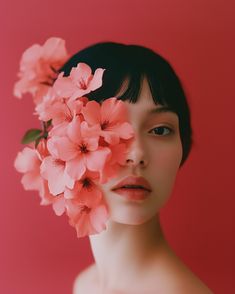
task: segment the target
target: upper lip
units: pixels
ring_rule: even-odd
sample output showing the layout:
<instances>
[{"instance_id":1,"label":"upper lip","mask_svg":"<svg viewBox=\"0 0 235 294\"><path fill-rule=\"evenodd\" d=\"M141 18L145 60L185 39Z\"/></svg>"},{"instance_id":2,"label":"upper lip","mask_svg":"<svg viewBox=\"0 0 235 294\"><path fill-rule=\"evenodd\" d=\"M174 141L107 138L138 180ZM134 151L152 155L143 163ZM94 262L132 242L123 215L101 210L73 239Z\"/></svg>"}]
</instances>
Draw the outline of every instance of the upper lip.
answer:
<instances>
[{"instance_id":1,"label":"upper lip","mask_svg":"<svg viewBox=\"0 0 235 294\"><path fill-rule=\"evenodd\" d=\"M144 177L128 176L122 180L116 185L111 189L114 190L122 187L126 185L136 185L140 186L145 189L151 192L151 187L149 183Z\"/></svg>"}]
</instances>

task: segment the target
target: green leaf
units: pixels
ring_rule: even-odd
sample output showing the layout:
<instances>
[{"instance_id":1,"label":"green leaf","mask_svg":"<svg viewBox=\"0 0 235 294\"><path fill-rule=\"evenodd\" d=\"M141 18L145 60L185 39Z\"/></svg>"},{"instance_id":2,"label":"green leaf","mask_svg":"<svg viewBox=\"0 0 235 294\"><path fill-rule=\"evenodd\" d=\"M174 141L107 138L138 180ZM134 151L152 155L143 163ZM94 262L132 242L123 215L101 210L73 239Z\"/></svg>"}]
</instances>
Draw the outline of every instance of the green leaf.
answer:
<instances>
[{"instance_id":1,"label":"green leaf","mask_svg":"<svg viewBox=\"0 0 235 294\"><path fill-rule=\"evenodd\" d=\"M38 129L31 129L27 131L23 137L21 141L22 144L27 144L32 142L36 140L41 136L42 130Z\"/></svg>"}]
</instances>

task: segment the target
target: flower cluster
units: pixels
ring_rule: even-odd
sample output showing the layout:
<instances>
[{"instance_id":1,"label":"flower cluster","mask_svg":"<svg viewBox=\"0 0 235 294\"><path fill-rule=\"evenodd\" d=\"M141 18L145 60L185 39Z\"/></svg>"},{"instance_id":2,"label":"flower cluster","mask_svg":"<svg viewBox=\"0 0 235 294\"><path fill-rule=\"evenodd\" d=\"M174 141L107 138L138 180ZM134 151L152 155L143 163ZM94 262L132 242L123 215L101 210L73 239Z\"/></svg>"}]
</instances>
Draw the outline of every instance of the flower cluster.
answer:
<instances>
[{"instance_id":1,"label":"flower cluster","mask_svg":"<svg viewBox=\"0 0 235 294\"><path fill-rule=\"evenodd\" d=\"M105 69L99 68L92 74L91 68L86 63L80 63L72 69L69 76L64 76L63 72L57 72L68 58L63 39L55 38L49 38L43 46L34 45L25 51L21 59L19 76L21 79L15 84L14 92L18 97L27 92L33 95L35 106L35 112L42 124L42 129L32 129L26 132L22 142L29 145L17 154L14 165L16 169L23 174L21 182L26 190L38 190L41 200L41 205L47 205L51 204L55 212L59 216L66 212L70 224L75 227L78 237L99 233L106 228L105 224L109 216L109 211L102 192L102 185L118 173L119 168L124 164L128 145L134 134L132 127L128 121L127 111L124 103L115 97L111 97L100 103L88 99L86 95L102 86L102 79Z\"/></svg>"}]
</instances>

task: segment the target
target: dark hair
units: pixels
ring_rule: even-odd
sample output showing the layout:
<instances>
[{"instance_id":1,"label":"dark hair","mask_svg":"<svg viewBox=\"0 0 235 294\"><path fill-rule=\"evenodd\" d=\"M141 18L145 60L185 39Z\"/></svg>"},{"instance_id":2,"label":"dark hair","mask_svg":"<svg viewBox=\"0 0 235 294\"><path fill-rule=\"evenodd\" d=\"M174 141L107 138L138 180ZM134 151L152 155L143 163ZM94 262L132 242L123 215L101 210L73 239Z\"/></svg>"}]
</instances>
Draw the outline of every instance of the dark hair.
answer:
<instances>
[{"instance_id":1,"label":"dark hair","mask_svg":"<svg viewBox=\"0 0 235 294\"><path fill-rule=\"evenodd\" d=\"M182 166L190 152L192 144L192 133L190 117L190 112L186 97L183 88L179 79L168 61L161 56L150 49L139 45L129 45L113 42L101 42L90 46L73 55L60 70L67 77L70 73L72 67L76 67L79 62L87 63L91 68L93 73L98 68L104 68L103 80L102 87L86 95L89 100L95 100L99 102L103 101L108 98L113 97L120 89L123 83L128 79L129 82L126 91L117 99L127 100L131 103L135 103L138 99L141 88L143 78L146 77L153 97L154 103L167 106L179 116L179 125L181 141L182 142L183 154L180 166Z\"/></svg>"}]
</instances>

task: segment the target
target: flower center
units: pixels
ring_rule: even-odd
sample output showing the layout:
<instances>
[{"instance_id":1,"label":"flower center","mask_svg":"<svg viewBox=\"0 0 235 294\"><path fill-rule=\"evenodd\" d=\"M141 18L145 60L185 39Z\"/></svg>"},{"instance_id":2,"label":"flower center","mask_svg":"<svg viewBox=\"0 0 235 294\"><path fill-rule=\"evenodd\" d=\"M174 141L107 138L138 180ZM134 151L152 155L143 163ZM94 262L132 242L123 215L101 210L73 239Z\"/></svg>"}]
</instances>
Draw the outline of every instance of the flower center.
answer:
<instances>
[{"instance_id":1,"label":"flower center","mask_svg":"<svg viewBox=\"0 0 235 294\"><path fill-rule=\"evenodd\" d=\"M62 98L62 102L65 106L65 111L64 116L65 114L65 120L69 122L71 122L73 118L72 112L71 110L67 104L67 102L65 98Z\"/></svg>"},{"instance_id":2,"label":"flower center","mask_svg":"<svg viewBox=\"0 0 235 294\"><path fill-rule=\"evenodd\" d=\"M56 165L65 165L65 161L64 161L60 159L54 159L55 166Z\"/></svg>"},{"instance_id":3,"label":"flower center","mask_svg":"<svg viewBox=\"0 0 235 294\"><path fill-rule=\"evenodd\" d=\"M79 144L79 148L81 152L82 153L87 153L90 151L87 149L87 145L83 143L80 145Z\"/></svg>"},{"instance_id":4,"label":"flower center","mask_svg":"<svg viewBox=\"0 0 235 294\"><path fill-rule=\"evenodd\" d=\"M91 209L92 208L87 207L89 206L83 205L82 204L80 212L83 213L88 213L86 214L90 213Z\"/></svg>"},{"instance_id":5,"label":"flower center","mask_svg":"<svg viewBox=\"0 0 235 294\"><path fill-rule=\"evenodd\" d=\"M102 130L106 129L109 124L109 121L105 120L105 121L101 123L101 128Z\"/></svg>"},{"instance_id":6,"label":"flower center","mask_svg":"<svg viewBox=\"0 0 235 294\"><path fill-rule=\"evenodd\" d=\"M85 178L83 181L83 188L88 188L92 186L92 184L89 178Z\"/></svg>"},{"instance_id":7,"label":"flower center","mask_svg":"<svg viewBox=\"0 0 235 294\"><path fill-rule=\"evenodd\" d=\"M87 86L84 80L81 78L78 82L79 88L85 90L87 89Z\"/></svg>"}]
</instances>

